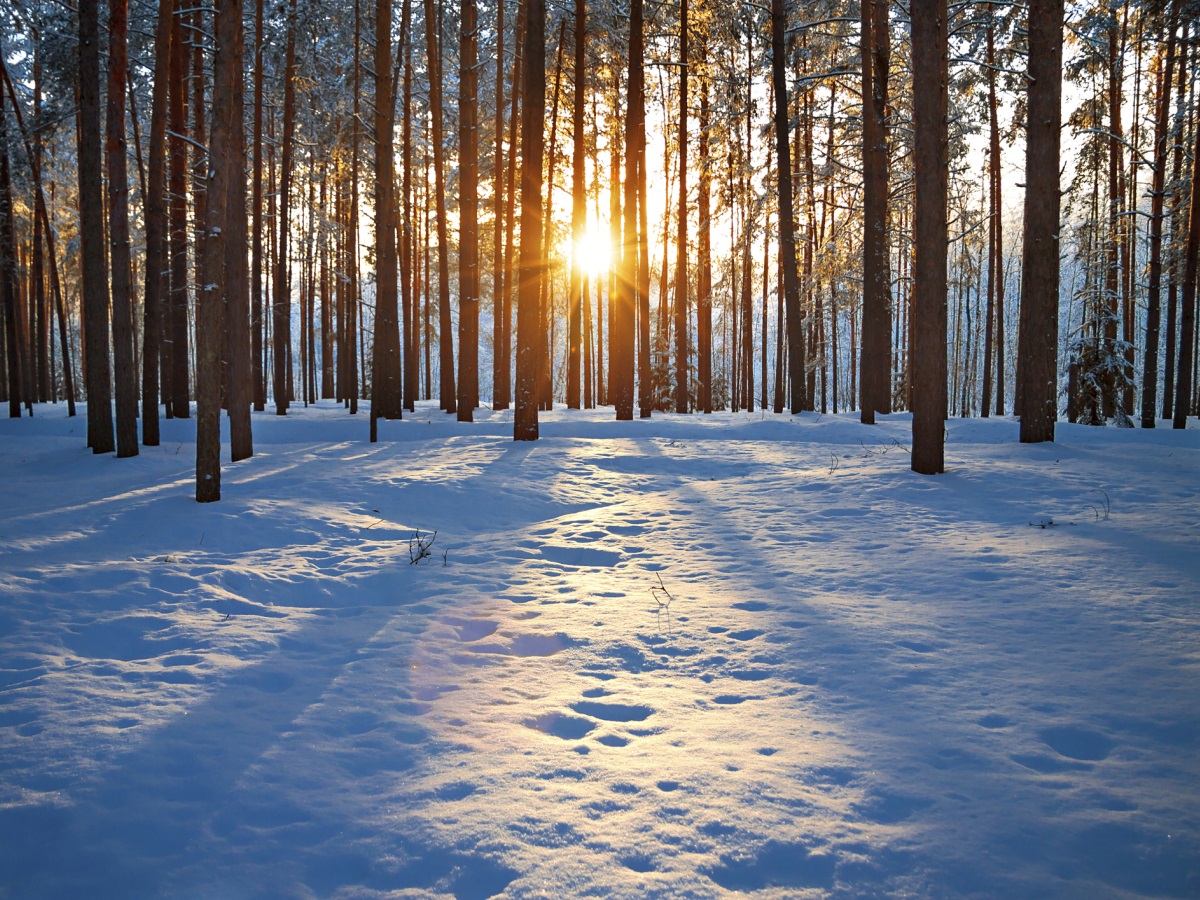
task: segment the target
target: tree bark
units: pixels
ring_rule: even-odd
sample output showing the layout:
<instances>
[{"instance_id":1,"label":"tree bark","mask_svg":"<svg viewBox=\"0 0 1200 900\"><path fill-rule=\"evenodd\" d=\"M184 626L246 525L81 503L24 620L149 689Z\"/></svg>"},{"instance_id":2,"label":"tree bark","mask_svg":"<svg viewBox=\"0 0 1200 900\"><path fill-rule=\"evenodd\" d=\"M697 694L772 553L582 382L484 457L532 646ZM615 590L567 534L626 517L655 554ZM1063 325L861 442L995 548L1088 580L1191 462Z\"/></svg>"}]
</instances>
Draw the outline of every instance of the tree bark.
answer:
<instances>
[{"instance_id":1,"label":"tree bark","mask_svg":"<svg viewBox=\"0 0 1200 900\"><path fill-rule=\"evenodd\" d=\"M374 102L376 297L374 348L372 357L371 410L372 419L401 419L403 403L398 304L398 266L395 225L393 124L392 10L391 0L376 0L374 68L375 89Z\"/></svg>"},{"instance_id":2,"label":"tree bark","mask_svg":"<svg viewBox=\"0 0 1200 900\"><path fill-rule=\"evenodd\" d=\"M163 324L162 309L169 285L167 258L166 134L167 127L171 21L174 15L174 3L170 0L160 0L155 37L154 87L152 97L149 143L147 191L144 203L146 250L143 311L142 394L142 439L146 446L159 446L159 410L161 335Z\"/></svg>"},{"instance_id":3,"label":"tree bark","mask_svg":"<svg viewBox=\"0 0 1200 900\"><path fill-rule=\"evenodd\" d=\"M402 330L404 379L403 392L405 410L415 410L420 378L419 370L420 352L419 304L413 275L414 261L414 235L412 201L412 79L413 75L412 52L411 0L404 0L402 7L402 21L401 25L404 62L402 149L403 165L402 191L403 197L403 224L400 257L401 300L403 317Z\"/></svg>"},{"instance_id":4,"label":"tree bark","mask_svg":"<svg viewBox=\"0 0 1200 900\"><path fill-rule=\"evenodd\" d=\"M1180 321L1180 345L1176 386L1176 400L1172 423L1175 429L1185 429L1192 402L1193 383L1194 343L1196 335L1196 299L1198 268L1200 261L1200 116L1193 110L1193 129L1195 137L1195 149L1193 157L1188 235L1184 258L1184 275Z\"/></svg>"},{"instance_id":5,"label":"tree bark","mask_svg":"<svg viewBox=\"0 0 1200 900\"><path fill-rule=\"evenodd\" d=\"M441 409L451 414L457 411L453 348L453 327L450 302L449 265L449 246L445 191L442 86L438 15L433 0L424 0L426 37L427 67L429 74L429 98L432 123L432 132L438 253L439 373L439 396Z\"/></svg>"},{"instance_id":6,"label":"tree bark","mask_svg":"<svg viewBox=\"0 0 1200 900\"><path fill-rule=\"evenodd\" d=\"M948 70L947 23L946 0L928 0L912 7L912 36L914 81L915 247L913 300L912 371L913 438L911 468L919 474L937 474L944 471L944 426L946 415L947 368L946 345L947 321L947 209L948 152L947 148Z\"/></svg>"},{"instance_id":7,"label":"tree bark","mask_svg":"<svg viewBox=\"0 0 1200 900\"><path fill-rule=\"evenodd\" d=\"M5 331L9 417L21 418L22 375L21 359L22 355L17 326L17 264L13 198L4 93L0 93L0 303L3 307Z\"/></svg>"},{"instance_id":8,"label":"tree bark","mask_svg":"<svg viewBox=\"0 0 1200 900\"><path fill-rule=\"evenodd\" d=\"M214 78L206 210L208 218L202 246L204 281L198 294L197 323L197 440L196 501L209 502L220 500L220 452L221 368L224 349L229 348L229 409L234 461L250 456L250 411L247 235L243 167L243 61L242 0L216 0L214 23L216 46L213 64Z\"/></svg>"},{"instance_id":9,"label":"tree bark","mask_svg":"<svg viewBox=\"0 0 1200 900\"><path fill-rule=\"evenodd\" d=\"M788 333L788 374L791 399L790 410L795 415L805 407L804 323L801 309L795 240L795 225L791 157L789 135L788 92L785 70L785 42L786 20L783 0L772 0L771 9L772 37L772 73L775 105L774 114L778 176L777 195L780 245L779 262L783 270L784 294Z\"/></svg>"},{"instance_id":10,"label":"tree bark","mask_svg":"<svg viewBox=\"0 0 1200 900\"><path fill-rule=\"evenodd\" d=\"M586 235L586 205L584 119L584 110L586 99L586 62L585 58L586 0L576 0L574 14L574 86L572 116L573 130L572 185L572 232L575 255L571 269L569 284L568 335L568 355L566 401L568 408L577 410L580 406L581 376L581 343L583 336L583 293L586 289L587 273L581 270L583 261L577 255Z\"/></svg>"},{"instance_id":11,"label":"tree bark","mask_svg":"<svg viewBox=\"0 0 1200 900\"><path fill-rule=\"evenodd\" d=\"M224 285L223 356L227 365L224 402L229 417L231 460L235 462L253 456L251 416L254 394L251 346L250 295L246 205L244 115L244 61L243 0L221 0L218 6L217 45L214 61L213 158L225 169L214 174L226 209L222 221Z\"/></svg>"},{"instance_id":12,"label":"tree bark","mask_svg":"<svg viewBox=\"0 0 1200 900\"><path fill-rule=\"evenodd\" d=\"M524 0L526 7L524 38L524 70L521 133L521 237L519 265L516 380L514 426L514 440L536 440L539 435L538 409L539 347L543 337L537 333L540 320L539 311L543 270L542 249L542 196L545 95L545 0Z\"/></svg>"},{"instance_id":13,"label":"tree bark","mask_svg":"<svg viewBox=\"0 0 1200 900\"><path fill-rule=\"evenodd\" d=\"M1027 443L1053 441L1057 410L1057 360L1059 300L1059 239L1061 199L1059 177L1061 118L1063 0L1031 0L1029 8L1029 44L1025 203L1021 308L1018 341L1018 403L1020 407L1020 442Z\"/></svg>"},{"instance_id":14,"label":"tree bark","mask_svg":"<svg viewBox=\"0 0 1200 900\"><path fill-rule=\"evenodd\" d=\"M493 247L493 376L492 409L498 409L502 383L508 373L508 358L501 341L504 322L507 266L505 261L504 242L506 214L505 173L503 146L504 122L504 52L505 10L504 0L497 0L495 105L495 148L493 168L493 210L494 214Z\"/></svg>"},{"instance_id":15,"label":"tree bark","mask_svg":"<svg viewBox=\"0 0 1200 900\"><path fill-rule=\"evenodd\" d=\"M460 63L459 118L460 136L459 159L460 183L459 366L457 416L459 421L472 422L474 409L478 404L478 381L480 290L478 233L478 163L479 145L478 122L478 71L477 9L475 0L462 0L460 7Z\"/></svg>"},{"instance_id":16,"label":"tree bark","mask_svg":"<svg viewBox=\"0 0 1200 900\"><path fill-rule=\"evenodd\" d=\"M989 417L993 396L994 377L993 362L996 336L997 290L1003 288L1000 273L1001 260L998 248L1001 228L999 201L1000 179L1000 155L997 94L996 90L995 19L994 4L989 3L987 13L986 73L988 89L989 125L988 211L988 244L984 352L981 417ZM997 415L1002 415L1002 408L997 408ZM1002 382L1002 372L996 380Z\"/></svg>"},{"instance_id":17,"label":"tree bark","mask_svg":"<svg viewBox=\"0 0 1200 900\"><path fill-rule=\"evenodd\" d=\"M688 0L680 0L680 32L679 137L678 142L679 164L679 188L675 298L675 408L677 413L688 413L688 358L689 316L688 289L689 280L687 235L688 213L688 134L687 130L688 106L689 35Z\"/></svg>"},{"instance_id":18,"label":"tree bark","mask_svg":"<svg viewBox=\"0 0 1200 900\"><path fill-rule=\"evenodd\" d=\"M891 290L888 251L887 209L888 199L888 153L886 125L890 45L887 0L862 0L861 21L862 25L863 171L863 289L860 382L860 419L865 424L874 424L876 412L890 413L890 376Z\"/></svg>"},{"instance_id":19,"label":"tree bark","mask_svg":"<svg viewBox=\"0 0 1200 900\"><path fill-rule=\"evenodd\" d=\"M108 180L109 256L111 272L111 308L116 390L116 437L118 458L138 456L137 412L138 408L138 382L134 353L134 334L129 213L125 123L128 60L127 55L128 9L126 0L109 0L109 50L107 107L105 145Z\"/></svg>"},{"instance_id":20,"label":"tree bark","mask_svg":"<svg viewBox=\"0 0 1200 900\"><path fill-rule=\"evenodd\" d=\"M1156 88L1155 136L1151 196L1149 271L1141 411L1141 427L1154 428L1156 424L1159 345L1160 341L1163 225L1165 214L1165 185L1167 157L1171 150L1169 133L1170 100L1174 83L1175 50L1179 3L1173 0L1167 14L1165 55Z\"/></svg>"},{"instance_id":21,"label":"tree bark","mask_svg":"<svg viewBox=\"0 0 1200 900\"><path fill-rule=\"evenodd\" d=\"M698 229L697 282L697 351L698 407L705 413L712 413L712 342L711 203L710 146L709 142L710 110L709 83L707 75L707 38L702 36L698 52L702 72L699 123Z\"/></svg>"},{"instance_id":22,"label":"tree bark","mask_svg":"<svg viewBox=\"0 0 1200 900\"><path fill-rule=\"evenodd\" d=\"M79 7L79 120L78 139L80 242L85 353L85 383L88 403L87 442L95 454L108 453L115 449L112 415L109 349L108 283L105 270L100 114L99 19L98 0L81 0Z\"/></svg>"},{"instance_id":23,"label":"tree bark","mask_svg":"<svg viewBox=\"0 0 1200 900\"><path fill-rule=\"evenodd\" d=\"M254 411L265 410L266 388L264 365L264 303L263 288L264 266L263 242L263 125L264 85L264 49L266 42L264 16L264 0L255 0L255 36L253 90L253 126L251 228L251 320L253 403Z\"/></svg>"},{"instance_id":24,"label":"tree bark","mask_svg":"<svg viewBox=\"0 0 1200 900\"><path fill-rule=\"evenodd\" d=\"M168 400L167 417L186 418L190 416L189 385L188 248L187 199L186 195L188 146L185 139L187 98L185 74L186 60L182 37L182 15L175 14L171 26L169 72L169 129L172 135L169 145L168 205L170 268L170 300L165 332L163 368L164 398Z\"/></svg>"},{"instance_id":25,"label":"tree bark","mask_svg":"<svg viewBox=\"0 0 1200 900\"><path fill-rule=\"evenodd\" d=\"M277 415L286 415L290 404L292 386L291 371L291 304L289 246L290 228L290 195L294 151L296 62L295 55L296 3L291 0L287 14L288 19L285 55L283 120L283 128L278 186L277 226L278 256L274 273L272 317L273 327L273 391Z\"/></svg>"},{"instance_id":26,"label":"tree bark","mask_svg":"<svg viewBox=\"0 0 1200 900\"><path fill-rule=\"evenodd\" d=\"M610 330L611 356L610 391L618 420L631 420L633 416L635 348L636 337L635 322L638 306L639 269L638 264L638 173L644 152L637 139L644 126L643 23L643 0L631 0L625 140L622 255L618 277L614 316Z\"/></svg>"}]
</instances>

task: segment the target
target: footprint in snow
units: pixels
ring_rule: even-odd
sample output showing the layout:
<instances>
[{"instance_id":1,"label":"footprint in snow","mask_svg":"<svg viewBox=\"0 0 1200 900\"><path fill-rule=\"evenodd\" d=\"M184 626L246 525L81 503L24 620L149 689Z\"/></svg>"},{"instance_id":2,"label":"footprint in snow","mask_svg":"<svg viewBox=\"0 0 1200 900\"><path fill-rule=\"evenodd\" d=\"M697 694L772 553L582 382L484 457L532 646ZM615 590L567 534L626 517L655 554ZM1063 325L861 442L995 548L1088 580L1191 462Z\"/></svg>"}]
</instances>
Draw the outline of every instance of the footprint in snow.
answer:
<instances>
[{"instance_id":1,"label":"footprint in snow","mask_svg":"<svg viewBox=\"0 0 1200 900\"><path fill-rule=\"evenodd\" d=\"M631 704L604 703L593 701L580 701L570 705L574 711L591 717L613 722L622 722L643 721L655 712L653 708L643 705Z\"/></svg>"},{"instance_id":2,"label":"footprint in snow","mask_svg":"<svg viewBox=\"0 0 1200 900\"><path fill-rule=\"evenodd\" d=\"M1039 734L1040 739L1062 756L1075 760L1098 761L1106 759L1114 746L1113 741L1101 733L1079 726L1057 726L1042 730Z\"/></svg>"}]
</instances>

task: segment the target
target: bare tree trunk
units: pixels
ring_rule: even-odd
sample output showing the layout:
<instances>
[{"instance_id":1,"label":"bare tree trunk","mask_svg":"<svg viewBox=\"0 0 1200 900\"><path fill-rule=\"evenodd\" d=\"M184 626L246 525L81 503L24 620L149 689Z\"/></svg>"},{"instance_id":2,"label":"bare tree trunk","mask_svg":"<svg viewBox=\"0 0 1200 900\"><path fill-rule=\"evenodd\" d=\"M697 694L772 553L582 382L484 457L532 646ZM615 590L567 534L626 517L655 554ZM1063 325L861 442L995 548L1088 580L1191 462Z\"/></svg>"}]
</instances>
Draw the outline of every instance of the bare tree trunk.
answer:
<instances>
[{"instance_id":1,"label":"bare tree trunk","mask_svg":"<svg viewBox=\"0 0 1200 900\"><path fill-rule=\"evenodd\" d=\"M568 408L578 409L580 405L581 371L581 341L584 336L583 310L588 274L582 270L583 261L577 256L586 232L585 144L583 131L586 94L586 62L585 58L586 0L576 0L574 14L574 87L572 117L573 126L572 189L572 229L574 256L569 282L568 319L568 353L566 399ZM590 405L590 371L585 392L586 402ZM590 358L582 362L590 365Z\"/></svg>"},{"instance_id":2,"label":"bare tree trunk","mask_svg":"<svg viewBox=\"0 0 1200 900\"><path fill-rule=\"evenodd\" d=\"M688 0L680 0L680 31L679 140L678 144L679 162L679 190L675 302L675 407L677 413L688 413L688 344L689 330L687 218L688 200L688 143L687 139L689 42Z\"/></svg>"},{"instance_id":3,"label":"bare tree trunk","mask_svg":"<svg viewBox=\"0 0 1200 900\"><path fill-rule=\"evenodd\" d=\"M170 297L168 321L164 329L166 336L163 366L164 398L168 401L167 417L186 418L190 416L189 365L188 275L187 173L186 113L187 97L185 76L186 58L182 37L182 15L177 13L173 18L171 27L169 72L170 88L168 117L171 136L169 147L168 205L170 266Z\"/></svg>"},{"instance_id":4,"label":"bare tree trunk","mask_svg":"<svg viewBox=\"0 0 1200 900\"><path fill-rule=\"evenodd\" d=\"M125 122L126 107L128 6L126 0L109 0L109 48L107 109L105 143L108 180L109 256L111 271L111 307L116 390L116 434L118 458L138 455L137 413L138 405L138 382L134 356L134 334L127 168Z\"/></svg>"},{"instance_id":5,"label":"bare tree trunk","mask_svg":"<svg viewBox=\"0 0 1200 900\"><path fill-rule=\"evenodd\" d=\"M460 60L459 121L460 139L459 156L460 188L459 365L457 417L459 421L472 422L474 409L478 404L478 376L480 287L478 233L478 161L479 145L478 122L478 71L477 9L475 0L462 0L460 7Z\"/></svg>"},{"instance_id":6,"label":"bare tree trunk","mask_svg":"<svg viewBox=\"0 0 1200 900\"><path fill-rule=\"evenodd\" d=\"M1117 329L1122 302L1121 293L1120 260L1124 229L1121 215L1124 195L1121 170L1123 163L1121 127L1121 56L1118 50L1119 31L1114 10L1114 17L1109 29L1108 44L1108 79L1109 124L1108 159L1108 208L1107 237L1105 250L1106 267L1102 302L1098 311L1098 329L1095 336L1098 361L1115 356ZM1114 416L1119 399L1116 395L1118 388L1116 373L1111 366L1104 366L1100 377L1099 410L1094 411L1094 421L1101 422Z\"/></svg>"},{"instance_id":7,"label":"bare tree trunk","mask_svg":"<svg viewBox=\"0 0 1200 900\"><path fill-rule=\"evenodd\" d=\"M643 0L631 0L629 27L629 46L625 148L625 165L622 254L613 322L610 329L612 367L610 389L618 420L632 420L634 398L634 368L636 353L635 317L639 308L638 223L638 183L644 148L639 142L639 136L644 136L643 11Z\"/></svg>"},{"instance_id":8,"label":"bare tree trunk","mask_svg":"<svg viewBox=\"0 0 1200 900\"><path fill-rule=\"evenodd\" d=\"M251 257L251 316L253 407L256 411L264 411L266 397L264 367L264 308L263 285L264 268L263 245L263 158L264 48L266 41L264 29L264 0L255 0L254 94L253 103L252 198L251 206L252 224Z\"/></svg>"},{"instance_id":9,"label":"bare tree trunk","mask_svg":"<svg viewBox=\"0 0 1200 900\"><path fill-rule=\"evenodd\" d=\"M1172 172L1171 229L1173 249L1169 257L1168 277L1167 325L1165 338L1166 348L1164 364L1164 394L1161 414L1163 418L1173 418L1175 400L1174 383L1177 370L1176 348L1178 341L1178 298L1181 274L1179 245L1182 232L1184 131L1187 97L1187 87L1191 79L1188 64L1189 44L1184 40L1177 82L1177 95L1175 119L1175 134Z\"/></svg>"},{"instance_id":10,"label":"bare tree trunk","mask_svg":"<svg viewBox=\"0 0 1200 900\"><path fill-rule=\"evenodd\" d=\"M790 410L795 415L805 407L805 381L804 324L802 316L797 266L791 156L789 138L788 94L785 72L785 41L786 21L783 0L772 0L771 11L772 35L772 71L775 99L775 114L774 118L778 175L778 207L780 248L779 263L782 267L788 334L788 369L791 399Z\"/></svg>"},{"instance_id":11,"label":"bare tree trunk","mask_svg":"<svg viewBox=\"0 0 1200 900\"><path fill-rule=\"evenodd\" d=\"M293 163L293 144L295 112L295 82L296 74L295 51L296 7L295 0L291 0L289 7L285 56L283 124L280 171L278 185L277 227L278 255L275 271L272 315L274 344L274 364L273 391L277 415L286 415L291 397L291 327L290 266L288 250L290 226L290 192Z\"/></svg>"},{"instance_id":12,"label":"bare tree trunk","mask_svg":"<svg viewBox=\"0 0 1200 900\"><path fill-rule=\"evenodd\" d=\"M551 109L551 131L546 192L546 201L543 206L542 257L545 264L540 287L539 310L539 343L540 347L538 397L540 410L552 410L553 392L553 303L550 294L553 272L549 266L553 200L554 194L557 152L558 118L566 21L565 17L561 20L557 44L555 72Z\"/></svg>"},{"instance_id":13,"label":"bare tree trunk","mask_svg":"<svg viewBox=\"0 0 1200 900\"><path fill-rule=\"evenodd\" d=\"M994 4L989 3L987 10L986 73L988 88L989 124L988 214L988 241L984 357L981 414L984 418L989 417L993 394L993 357L995 336L996 292L1001 283L999 269L1000 261L997 249L1000 225L999 193L1000 185L999 173L1000 169L998 111L996 87L994 23L995 13ZM999 408L997 414L1003 414Z\"/></svg>"},{"instance_id":14,"label":"bare tree trunk","mask_svg":"<svg viewBox=\"0 0 1200 900\"><path fill-rule=\"evenodd\" d=\"M347 262L346 269L346 332L342 352L345 357L345 383L342 389L343 401L348 403L350 415L357 415L362 380L359 371L359 337L362 331L358 326L360 311L359 224L359 200L361 93L360 73L361 69L361 0L354 0L354 32L352 94L353 122L351 136L350 204L348 214Z\"/></svg>"},{"instance_id":15,"label":"bare tree trunk","mask_svg":"<svg viewBox=\"0 0 1200 900\"><path fill-rule=\"evenodd\" d=\"M88 404L87 442L95 454L108 453L115 449L112 415L109 351L108 284L105 269L100 113L99 19L98 0L81 0L79 7L79 121L78 138L80 243L85 349L85 381Z\"/></svg>"},{"instance_id":16,"label":"bare tree trunk","mask_svg":"<svg viewBox=\"0 0 1200 900\"><path fill-rule=\"evenodd\" d=\"M1029 16L1029 51L1025 213L1017 388L1021 419L1020 442L1027 443L1053 441L1057 410L1057 348L1058 342L1060 202L1059 161L1061 121L1061 83L1063 0L1031 0Z\"/></svg>"},{"instance_id":17,"label":"bare tree trunk","mask_svg":"<svg viewBox=\"0 0 1200 900\"><path fill-rule=\"evenodd\" d=\"M712 365L711 232L711 187L709 130L710 122L709 80L707 76L708 46L706 37L701 39L698 56L702 71L699 128L698 240L697 311L697 352L698 406L705 413L712 413Z\"/></svg>"},{"instance_id":18,"label":"bare tree trunk","mask_svg":"<svg viewBox=\"0 0 1200 900\"><path fill-rule=\"evenodd\" d=\"M521 183L521 235L518 298L517 351L514 431L514 440L535 440L539 437L538 414L539 347L543 337L536 333L540 319L539 310L544 263L542 257L542 199L545 74L545 0L524 0L526 7L525 33L523 38L525 63L521 131L522 178Z\"/></svg>"},{"instance_id":19,"label":"bare tree trunk","mask_svg":"<svg viewBox=\"0 0 1200 900\"><path fill-rule=\"evenodd\" d=\"M638 217L637 239L638 255L636 290L638 329L637 361L640 418L650 417L653 403L652 384L649 305L650 277L647 169L646 146L644 73L639 64L639 83L636 115L631 117L626 127L634 129L638 149L637 156L636 198ZM639 44L638 59L644 59L643 28L640 23L637 31Z\"/></svg>"},{"instance_id":20,"label":"bare tree trunk","mask_svg":"<svg viewBox=\"0 0 1200 900\"><path fill-rule=\"evenodd\" d=\"M9 415L12 419L21 417L22 374L21 360L22 356L17 325L17 264L13 198L10 161L8 149L7 118L5 114L5 95L0 92L0 304L3 308L5 330Z\"/></svg>"},{"instance_id":21,"label":"bare tree trunk","mask_svg":"<svg viewBox=\"0 0 1200 900\"><path fill-rule=\"evenodd\" d=\"M1176 387L1177 395L1172 424L1175 429L1185 429L1192 401L1193 386L1194 342L1196 338L1196 298L1198 267L1200 260L1200 119L1193 110L1193 127L1195 143L1191 184L1189 227L1184 258L1184 275L1180 324L1180 347Z\"/></svg>"},{"instance_id":22,"label":"bare tree trunk","mask_svg":"<svg viewBox=\"0 0 1200 900\"><path fill-rule=\"evenodd\" d=\"M1141 411L1141 424L1143 428L1154 428L1156 423L1158 368L1161 316L1162 255L1166 161L1171 148L1169 138L1170 99L1174 80L1175 51L1179 4L1178 0L1172 0L1167 17L1167 39L1164 58L1156 88L1155 138L1151 195L1149 274Z\"/></svg>"},{"instance_id":23,"label":"bare tree trunk","mask_svg":"<svg viewBox=\"0 0 1200 900\"><path fill-rule=\"evenodd\" d=\"M447 224L445 192L441 59L438 33L440 24L433 0L424 0L427 62L432 133L436 207L435 213L438 242L439 380L440 407L447 412L456 412L457 405L453 350L453 332L449 288L449 244Z\"/></svg>"},{"instance_id":24,"label":"bare tree trunk","mask_svg":"<svg viewBox=\"0 0 1200 900\"><path fill-rule=\"evenodd\" d=\"M507 267L505 262L504 239L506 214L504 153L503 148L504 120L504 51L505 9L504 0L497 0L495 106L495 148L493 168L493 202L494 224L493 267L493 354L492 407L497 410L502 377L507 375L508 355L502 355L501 338L505 305Z\"/></svg>"},{"instance_id":25,"label":"bare tree trunk","mask_svg":"<svg viewBox=\"0 0 1200 900\"><path fill-rule=\"evenodd\" d=\"M155 35L155 59L149 142L147 192L144 201L146 252L143 306L142 399L142 442L147 446L159 446L159 400L161 341L163 325L162 308L169 285L167 264L166 130L167 126L171 20L174 14L174 3L170 0L160 0Z\"/></svg>"},{"instance_id":26,"label":"bare tree trunk","mask_svg":"<svg viewBox=\"0 0 1200 900\"><path fill-rule=\"evenodd\" d=\"M862 0L862 8L863 184L863 294L860 381L860 419L865 424L874 424L876 412L890 412L890 370L891 292L888 252L887 208L888 198L888 149L885 129L890 49L888 22L888 3L884 0Z\"/></svg>"},{"instance_id":27,"label":"bare tree trunk","mask_svg":"<svg viewBox=\"0 0 1200 900\"><path fill-rule=\"evenodd\" d=\"M915 253L913 303L912 385L913 437L911 468L919 474L937 474L944 471L944 437L947 397L946 331L947 327L947 209L948 156L946 119L948 106L948 56L946 0L937 0L913 6L912 29L914 88L914 161L915 165L914 204Z\"/></svg>"},{"instance_id":28,"label":"bare tree trunk","mask_svg":"<svg viewBox=\"0 0 1200 900\"><path fill-rule=\"evenodd\" d=\"M231 460L235 462L253 456L251 413L255 391L251 345L251 313L249 261L246 252L249 240L246 206L244 112L244 61L243 0L220 0L218 5L217 46L214 62L215 81L214 88L213 151L223 169L214 176L224 196L223 236L224 300L224 357L227 362L226 395L224 399L229 416Z\"/></svg>"},{"instance_id":29,"label":"bare tree trunk","mask_svg":"<svg viewBox=\"0 0 1200 900\"><path fill-rule=\"evenodd\" d=\"M403 210L402 241L400 251L400 294L403 317L402 329L404 377L403 393L405 410L415 410L420 378L420 349L419 306L413 269L415 265L415 239L413 222L412 181L412 51L411 0L404 0L402 5L401 40L404 64L402 148L403 176L402 182Z\"/></svg>"},{"instance_id":30,"label":"bare tree trunk","mask_svg":"<svg viewBox=\"0 0 1200 900\"><path fill-rule=\"evenodd\" d=\"M198 305L197 456L196 498L199 503L220 500L220 454L221 366L226 320L229 325L230 372L228 377L233 460L251 456L250 427L251 393L249 379L248 264L246 254L247 231L243 166L243 47L242 0L217 0L215 14L214 92L207 192L208 222L202 248L205 282Z\"/></svg>"},{"instance_id":31,"label":"bare tree trunk","mask_svg":"<svg viewBox=\"0 0 1200 900\"><path fill-rule=\"evenodd\" d=\"M402 418L403 402L398 303L398 264L395 227L393 123L392 7L391 0L376 0L374 64L375 93L374 98L376 303L371 385L371 420Z\"/></svg>"}]
</instances>

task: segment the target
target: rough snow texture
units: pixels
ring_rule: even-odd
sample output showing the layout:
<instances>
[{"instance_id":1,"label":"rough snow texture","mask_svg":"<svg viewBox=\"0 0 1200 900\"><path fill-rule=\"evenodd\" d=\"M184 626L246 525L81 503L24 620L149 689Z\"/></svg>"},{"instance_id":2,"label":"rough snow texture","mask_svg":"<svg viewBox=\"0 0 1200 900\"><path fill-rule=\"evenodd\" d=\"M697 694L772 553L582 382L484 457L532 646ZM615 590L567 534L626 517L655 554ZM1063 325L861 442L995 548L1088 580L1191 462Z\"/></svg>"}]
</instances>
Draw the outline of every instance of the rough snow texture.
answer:
<instances>
[{"instance_id":1,"label":"rough snow texture","mask_svg":"<svg viewBox=\"0 0 1200 900\"><path fill-rule=\"evenodd\" d=\"M225 468L221 503L195 504L193 421L164 421L162 446L120 461L84 450L84 420L41 406L35 418L0 423L0 898L261 897L529 897L1200 896L1200 433L1059 427L1058 443L1020 446L1012 419L950 421L945 475L925 478L909 471L909 416L861 427L852 416L675 415L616 424L610 411L545 413L538 443L513 443L509 414L483 412L467 425L426 407L402 422L381 422L381 443L366 442L367 418L326 405L254 418L256 457ZM410 565L416 532L436 536L425 559Z\"/></svg>"}]
</instances>

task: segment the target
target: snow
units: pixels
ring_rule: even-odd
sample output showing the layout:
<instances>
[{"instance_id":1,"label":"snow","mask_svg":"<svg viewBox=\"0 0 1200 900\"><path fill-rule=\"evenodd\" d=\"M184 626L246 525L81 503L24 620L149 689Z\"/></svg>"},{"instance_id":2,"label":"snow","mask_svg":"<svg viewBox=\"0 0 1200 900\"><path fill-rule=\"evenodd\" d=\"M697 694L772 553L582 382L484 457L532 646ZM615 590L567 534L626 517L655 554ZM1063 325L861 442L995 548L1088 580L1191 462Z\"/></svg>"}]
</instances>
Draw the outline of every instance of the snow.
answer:
<instances>
[{"instance_id":1,"label":"snow","mask_svg":"<svg viewBox=\"0 0 1200 900\"><path fill-rule=\"evenodd\" d=\"M618 424L610 410L543 413L539 442L513 443L510 413L483 410L467 425L426 406L367 443L367 417L328 403L254 416L255 457L224 468L220 503L194 503L194 420L164 420L162 445L131 459L96 458L84 449L84 419L41 405L35 417L0 424L0 898L501 897L1111 897L1200 895L1200 432L1059 426L1056 444L1020 445L1014 419L949 421L946 475L925 477L910 472L911 417L892 414L872 428L850 415L666 415Z\"/></svg>"}]
</instances>

